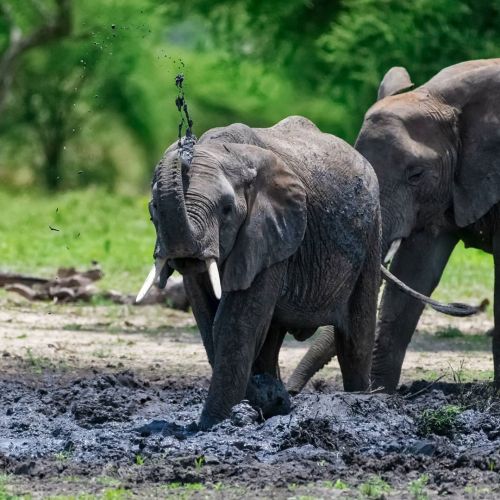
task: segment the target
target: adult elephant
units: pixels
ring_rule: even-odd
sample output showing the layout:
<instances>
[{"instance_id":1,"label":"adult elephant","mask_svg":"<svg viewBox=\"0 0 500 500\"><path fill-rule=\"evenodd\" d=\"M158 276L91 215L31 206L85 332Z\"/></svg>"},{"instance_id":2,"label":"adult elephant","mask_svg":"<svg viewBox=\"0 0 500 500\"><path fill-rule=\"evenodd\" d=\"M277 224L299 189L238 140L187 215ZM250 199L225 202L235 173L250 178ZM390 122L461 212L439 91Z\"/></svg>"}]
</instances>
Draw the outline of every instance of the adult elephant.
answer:
<instances>
[{"instance_id":1,"label":"adult elephant","mask_svg":"<svg viewBox=\"0 0 500 500\"><path fill-rule=\"evenodd\" d=\"M406 70L400 66L389 70L380 85L377 102L367 112L355 146L372 165L379 180L383 232L382 252L401 244L392 262L391 271L411 287L427 295L431 294L437 285L452 251L458 241L493 254L495 265L494 317L495 323L492 344L495 383L500 384L500 59L463 62L445 69L423 85L415 89ZM406 350L423 309L423 304L400 292L394 285L388 284L383 295L373 361L372 384L393 392L398 383Z\"/></svg>"},{"instance_id":2,"label":"adult elephant","mask_svg":"<svg viewBox=\"0 0 500 500\"><path fill-rule=\"evenodd\" d=\"M183 274L185 286L213 372L208 394L199 424L204 430L229 416L232 407L245 397L252 375L267 374L279 380L278 353L287 330L293 330L298 338L305 339L321 325L336 325L335 335L344 388L349 391L365 390L369 386L376 317L376 303L380 274L380 216L377 179L368 162L347 143L331 135L322 133L313 123L303 117L290 117L269 128L256 129L240 124L210 130L189 150L189 140L181 146L175 144L166 151L154 173L150 210L157 236L154 255L156 264L139 295L139 300L158 275L162 287L174 269Z\"/></svg>"}]
</instances>

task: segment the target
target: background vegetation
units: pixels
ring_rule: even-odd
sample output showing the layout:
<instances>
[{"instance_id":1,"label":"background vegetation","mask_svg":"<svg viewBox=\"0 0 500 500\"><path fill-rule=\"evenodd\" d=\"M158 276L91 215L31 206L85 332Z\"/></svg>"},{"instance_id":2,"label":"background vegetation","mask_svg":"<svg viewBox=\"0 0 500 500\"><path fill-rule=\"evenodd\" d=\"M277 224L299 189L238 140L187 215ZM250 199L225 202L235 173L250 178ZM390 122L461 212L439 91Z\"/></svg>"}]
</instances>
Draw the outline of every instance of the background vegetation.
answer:
<instances>
[{"instance_id":1,"label":"background vegetation","mask_svg":"<svg viewBox=\"0 0 500 500\"><path fill-rule=\"evenodd\" d=\"M194 0L187 2L156 0L0 0L0 208L4 216L0 219L1 268L26 270L53 269L62 264L84 264L95 258L103 263L111 284L123 289L134 288L151 260L152 236L145 207L148 185L153 166L165 148L176 139L178 118L175 102L174 76L180 71L186 75L186 91L197 136L209 128L239 121L255 126L268 126L290 114L304 114L326 130L353 142L366 109L373 103L381 76L393 65L405 65L418 85L442 68L462 60L497 56L500 43L500 0L270 0ZM444 280L455 300L457 285L474 294L491 292L491 259L478 252L458 250ZM50 231L49 225L60 225L61 232Z\"/></svg>"}]
</instances>

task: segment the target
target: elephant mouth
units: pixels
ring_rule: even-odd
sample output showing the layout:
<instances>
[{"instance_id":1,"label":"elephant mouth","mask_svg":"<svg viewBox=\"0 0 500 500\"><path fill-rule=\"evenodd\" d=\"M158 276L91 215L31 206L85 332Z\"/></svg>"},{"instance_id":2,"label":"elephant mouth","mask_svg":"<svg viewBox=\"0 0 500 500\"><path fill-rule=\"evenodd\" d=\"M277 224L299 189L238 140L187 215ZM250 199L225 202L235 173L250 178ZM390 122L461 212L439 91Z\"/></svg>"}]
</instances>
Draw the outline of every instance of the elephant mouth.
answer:
<instances>
[{"instance_id":1,"label":"elephant mouth","mask_svg":"<svg viewBox=\"0 0 500 500\"><path fill-rule=\"evenodd\" d=\"M195 274L201 273L206 271L207 267L206 260L203 260L195 258L174 258L168 260L168 265L173 269L177 271L182 275Z\"/></svg>"},{"instance_id":2,"label":"elephant mouth","mask_svg":"<svg viewBox=\"0 0 500 500\"><path fill-rule=\"evenodd\" d=\"M159 288L164 288L169 277L174 269L184 275L189 274L197 274L203 272L208 272L213 294L216 299L221 299L222 291L218 266L215 258L209 258L204 260L193 258L182 258L166 259L157 257L147 277L136 298L136 303L141 302L155 282L159 281L158 284Z\"/></svg>"}]
</instances>

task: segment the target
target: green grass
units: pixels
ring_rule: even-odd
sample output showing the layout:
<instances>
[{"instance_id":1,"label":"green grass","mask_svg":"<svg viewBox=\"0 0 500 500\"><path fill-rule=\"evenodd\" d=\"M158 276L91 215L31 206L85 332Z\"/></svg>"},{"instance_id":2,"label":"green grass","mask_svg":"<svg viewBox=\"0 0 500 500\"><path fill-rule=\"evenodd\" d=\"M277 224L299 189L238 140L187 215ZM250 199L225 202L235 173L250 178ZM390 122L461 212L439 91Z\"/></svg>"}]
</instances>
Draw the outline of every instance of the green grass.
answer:
<instances>
[{"instance_id":1,"label":"green grass","mask_svg":"<svg viewBox=\"0 0 500 500\"><path fill-rule=\"evenodd\" d=\"M0 235L0 268L4 270L48 276L53 276L59 266L74 266L85 269L93 259L100 263L106 276L97 285L102 289L116 289L123 292L137 292L151 266L155 236L147 208L148 196L131 196L111 194L101 189L88 189L51 195L33 192L15 195L0 190ZM493 265L491 256L475 249L466 249L460 243L455 250L446 269L440 284L434 295L440 300L477 302L486 297L492 301L493 287ZM59 230L53 232L49 226Z\"/></svg>"},{"instance_id":2,"label":"green grass","mask_svg":"<svg viewBox=\"0 0 500 500\"><path fill-rule=\"evenodd\" d=\"M436 337L443 338L460 338L464 337L464 336L463 332L459 329L455 327L447 326L447 327L439 330L435 332Z\"/></svg>"},{"instance_id":3,"label":"green grass","mask_svg":"<svg viewBox=\"0 0 500 500\"><path fill-rule=\"evenodd\" d=\"M428 484L429 478L428 474L423 474L418 478L414 480L409 482L408 486L408 490L412 497L416 500L425 500L429 497L425 489L426 485Z\"/></svg>"},{"instance_id":4,"label":"green grass","mask_svg":"<svg viewBox=\"0 0 500 500\"><path fill-rule=\"evenodd\" d=\"M452 434L456 426L457 417L461 414L463 410L461 407L454 405L447 405L434 410L428 409L423 411L418 422L419 431L422 435L427 436L433 434L448 436Z\"/></svg>"},{"instance_id":5,"label":"green grass","mask_svg":"<svg viewBox=\"0 0 500 500\"><path fill-rule=\"evenodd\" d=\"M100 263L105 274L98 286L102 289L116 289L120 291L135 292L141 285L151 266L154 243L154 228L150 222L147 208L148 196L131 197L122 195L113 195L97 188L81 191L74 191L50 196L34 193L13 195L0 191L0 235L0 265L2 270L49 276L53 276L59 266L74 266L85 269L94 260ZM49 226L59 230L53 232Z\"/></svg>"},{"instance_id":6,"label":"green grass","mask_svg":"<svg viewBox=\"0 0 500 500\"><path fill-rule=\"evenodd\" d=\"M457 302L467 300L477 305L483 298L488 298L493 305L493 284L494 280L493 263L493 256L480 250L464 247L463 243L459 243L455 249L446 268L439 285L434 295L437 299ZM492 314L492 305L488 308L489 313Z\"/></svg>"},{"instance_id":7,"label":"green grass","mask_svg":"<svg viewBox=\"0 0 500 500\"><path fill-rule=\"evenodd\" d=\"M381 498L391 491L391 486L381 478L377 476L373 476L366 482L360 485L358 489L362 497L375 498Z\"/></svg>"}]
</instances>

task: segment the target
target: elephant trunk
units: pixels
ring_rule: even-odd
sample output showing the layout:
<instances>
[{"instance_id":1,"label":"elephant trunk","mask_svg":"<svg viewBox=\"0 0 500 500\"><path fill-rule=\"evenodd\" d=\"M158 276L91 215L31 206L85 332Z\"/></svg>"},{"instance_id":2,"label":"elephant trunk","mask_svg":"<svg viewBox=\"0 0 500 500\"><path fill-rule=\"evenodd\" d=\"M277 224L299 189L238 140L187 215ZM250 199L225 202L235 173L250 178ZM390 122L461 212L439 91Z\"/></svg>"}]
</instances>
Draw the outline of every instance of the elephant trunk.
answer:
<instances>
[{"instance_id":1,"label":"elephant trunk","mask_svg":"<svg viewBox=\"0 0 500 500\"><path fill-rule=\"evenodd\" d=\"M199 251L199 245L192 225L189 220L186 208L182 174L182 164L180 159L177 157L167 163L160 166L158 177L158 201L159 219L162 223L159 229L159 235L162 245L165 249L169 258L180 258L184 257L197 258Z\"/></svg>"},{"instance_id":2,"label":"elephant trunk","mask_svg":"<svg viewBox=\"0 0 500 500\"><path fill-rule=\"evenodd\" d=\"M299 393L314 374L322 368L336 355L336 351L334 333L334 329L331 325L320 328L318 335L309 349L297 366L287 383L287 388L290 394L294 395Z\"/></svg>"}]
</instances>

